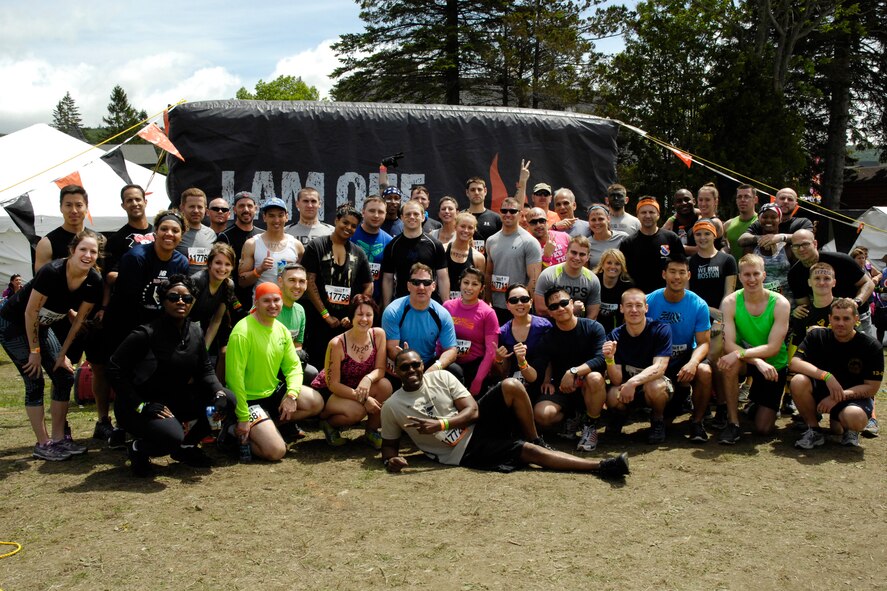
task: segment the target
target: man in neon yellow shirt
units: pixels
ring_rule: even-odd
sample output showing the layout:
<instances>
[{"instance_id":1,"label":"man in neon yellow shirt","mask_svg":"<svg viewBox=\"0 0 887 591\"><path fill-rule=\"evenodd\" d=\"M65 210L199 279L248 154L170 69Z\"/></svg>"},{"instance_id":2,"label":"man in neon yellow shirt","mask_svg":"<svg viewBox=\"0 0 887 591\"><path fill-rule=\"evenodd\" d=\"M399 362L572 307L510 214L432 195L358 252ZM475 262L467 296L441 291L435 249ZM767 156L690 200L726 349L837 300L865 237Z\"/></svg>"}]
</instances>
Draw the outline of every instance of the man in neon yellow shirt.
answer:
<instances>
[{"instance_id":1,"label":"man in neon yellow shirt","mask_svg":"<svg viewBox=\"0 0 887 591\"><path fill-rule=\"evenodd\" d=\"M226 383L236 396L235 412L237 423L236 432L241 439L250 441L253 456L273 461L280 460L286 453L286 445L275 424L274 416L280 424L295 421L319 414L323 407L323 400L319 393L302 385L302 368L289 331L278 319L283 303L281 290L275 283L265 282L256 289L254 310L234 327L229 340L226 358ZM277 379L280 372L285 377L282 382Z\"/></svg>"}]
</instances>

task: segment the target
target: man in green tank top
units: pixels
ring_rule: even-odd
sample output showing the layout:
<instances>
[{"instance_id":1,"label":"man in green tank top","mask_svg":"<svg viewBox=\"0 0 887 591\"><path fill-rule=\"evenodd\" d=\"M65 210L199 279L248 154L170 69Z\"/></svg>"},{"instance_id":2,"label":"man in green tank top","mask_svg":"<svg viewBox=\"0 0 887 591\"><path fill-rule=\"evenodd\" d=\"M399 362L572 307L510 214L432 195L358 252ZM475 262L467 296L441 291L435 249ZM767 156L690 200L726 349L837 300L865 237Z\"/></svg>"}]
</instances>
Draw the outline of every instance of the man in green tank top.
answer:
<instances>
[{"instance_id":1,"label":"man in green tank top","mask_svg":"<svg viewBox=\"0 0 887 591\"><path fill-rule=\"evenodd\" d=\"M729 248L728 252L738 261L744 255L744 248L739 245L739 238L757 218L755 207L757 203L757 197L755 189L751 185L743 184L738 187L736 193L736 203L738 212L737 216L726 221L724 225L724 234L727 240Z\"/></svg>"},{"instance_id":2,"label":"man in green tank top","mask_svg":"<svg viewBox=\"0 0 887 591\"><path fill-rule=\"evenodd\" d=\"M785 342L790 314L790 306L786 298L763 287L766 276L763 258L754 254L747 254L739 260L739 278L743 288L725 297L721 306L724 322L724 354L717 363L726 397L728 416L728 424L719 437L720 444L736 444L740 438L738 414L739 377L746 373L754 378L748 398L757 404L757 411L754 415L754 430L761 435L773 433L786 378L787 354Z\"/></svg>"}]
</instances>

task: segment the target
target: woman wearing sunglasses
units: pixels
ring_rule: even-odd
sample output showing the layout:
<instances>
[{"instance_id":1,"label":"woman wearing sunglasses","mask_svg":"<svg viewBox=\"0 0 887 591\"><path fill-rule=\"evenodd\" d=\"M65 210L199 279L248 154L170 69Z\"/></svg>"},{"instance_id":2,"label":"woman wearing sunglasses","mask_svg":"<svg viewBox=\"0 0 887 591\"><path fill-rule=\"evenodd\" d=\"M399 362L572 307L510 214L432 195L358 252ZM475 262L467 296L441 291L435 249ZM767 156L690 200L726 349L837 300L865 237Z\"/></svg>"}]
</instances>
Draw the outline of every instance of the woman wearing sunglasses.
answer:
<instances>
[{"instance_id":1,"label":"woman wearing sunglasses","mask_svg":"<svg viewBox=\"0 0 887 591\"><path fill-rule=\"evenodd\" d=\"M544 336L552 327L550 321L542 317L530 314L532 299L526 287L522 284L511 284L506 291L506 305L513 318L505 323L499 330L499 346L495 356L495 366L502 377L515 377L525 384L531 399L534 403L538 397L541 382L539 374L544 372L544 368L534 368L534 362L538 353L538 346Z\"/></svg>"},{"instance_id":2,"label":"woman wearing sunglasses","mask_svg":"<svg viewBox=\"0 0 887 591\"><path fill-rule=\"evenodd\" d=\"M480 269L470 266L464 270L459 278L460 298L448 300L443 305L452 316L455 328L458 355L456 361L462 369L466 382L470 378L469 390L475 398L485 391L484 383L490 372L497 348L499 327L495 313L489 305L480 299L484 283L484 275Z\"/></svg>"},{"instance_id":3,"label":"woman wearing sunglasses","mask_svg":"<svg viewBox=\"0 0 887 591\"><path fill-rule=\"evenodd\" d=\"M151 472L150 456L170 455L173 459L195 467L208 467L212 462L197 445L210 431L206 409L209 404L222 411L234 399L233 394L223 388L209 362L202 332L199 326L188 317L195 300L196 289L191 279L176 273L159 286L157 293L163 313L149 324L139 326L126 338L110 359L108 370L110 382L117 395L114 410L119 425L134 436L128 450L133 474L140 477L149 476Z\"/></svg>"}]
</instances>

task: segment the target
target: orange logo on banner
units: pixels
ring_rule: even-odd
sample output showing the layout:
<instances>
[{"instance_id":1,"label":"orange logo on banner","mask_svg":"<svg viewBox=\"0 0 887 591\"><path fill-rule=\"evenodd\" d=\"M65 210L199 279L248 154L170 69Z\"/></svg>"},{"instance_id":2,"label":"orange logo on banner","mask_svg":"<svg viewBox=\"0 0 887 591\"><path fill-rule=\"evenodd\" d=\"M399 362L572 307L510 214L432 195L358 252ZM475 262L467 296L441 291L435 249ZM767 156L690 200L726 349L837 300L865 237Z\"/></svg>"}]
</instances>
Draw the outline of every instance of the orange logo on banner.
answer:
<instances>
[{"instance_id":1,"label":"orange logo on banner","mask_svg":"<svg viewBox=\"0 0 887 591\"><path fill-rule=\"evenodd\" d=\"M496 153L490 165L490 182L491 204L490 209L498 213L502 202L508 195L507 190L498 170L498 153Z\"/></svg>"},{"instance_id":2,"label":"orange logo on banner","mask_svg":"<svg viewBox=\"0 0 887 591\"><path fill-rule=\"evenodd\" d=\"M185 161L177 149L155 123L151 123L137 133L137 135L184 161Z\"/></svg>"}]
</instances>

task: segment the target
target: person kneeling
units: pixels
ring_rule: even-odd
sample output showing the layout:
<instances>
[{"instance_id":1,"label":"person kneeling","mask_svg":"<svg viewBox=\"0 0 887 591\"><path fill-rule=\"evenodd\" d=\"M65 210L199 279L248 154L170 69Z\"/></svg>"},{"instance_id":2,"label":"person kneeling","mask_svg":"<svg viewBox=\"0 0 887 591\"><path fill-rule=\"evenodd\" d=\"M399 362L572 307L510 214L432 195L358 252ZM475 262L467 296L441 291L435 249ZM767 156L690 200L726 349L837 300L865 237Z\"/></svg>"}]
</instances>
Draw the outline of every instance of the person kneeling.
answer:
<instances>
[{"instance_id":1,"label":"person kneeling","mask_svg":"<svg viewBox=\"0 0 887 591\"><path fill-rule=\"evenodd\" d=\"M600 461L577 457L529 442L540 441L534 423L532 406L527 392L518 380L509 377L495 386L475 402L469 391L449 372L426 372L421 356L417 352L407 349L395 356L395 369L403 386L388 399L382 409L382 460L388 472L400 472L409 462L399 454L400 438L405 429L415 445L429 457L441 463L488 470L510 471L529 464L557 470L595 472L604 477L614 477L629 474L627 453Z\"/></svg>"},{"instance_id":2,"label":"person kneeling","mask_svg":"<svg viewBox=\"0 0 887 591\"><path fill-rule=\"evenodd\" d=\"M217 407L225 407L228 394L218 380L208 357L200 325L187 318L195 299L196 290L190 278L180 274L174 274L158 288L157 293L164 313L151 323L137 327L123 342L110 358L107 375L116 393L114 411L119 425L135 437L128 448L132 471L137 476L149 476L151 471L149 457L166 455L194 467L208 467L212 462L197 445L210 431L206 408L218 400Z\"/></svg>"},{"instance_id":3,"label":"person kneeling","mask_svg":"<svg viewBox=\"0 0 887 591\"><path fill-rule=\"evenodd\" d=\"M276 319L281 310L283 300L279 285L268 282L259 285L255 292L255 307L247 317L237 323L230 336L226 360L226 381L236 398L235 415L237 423L236 432L242 442L250 442L252 456L274 461L282 459L288 448L275 424L301 420L319 414L323 407L323 400L318 392L303 385L302 369L289 330ZM278 379L279 373L283 375L283 382ZM223 433L227 435L227 428L223 426ZM278 421L268 420L275 416Z\"/></svg>"}]
</instances>

